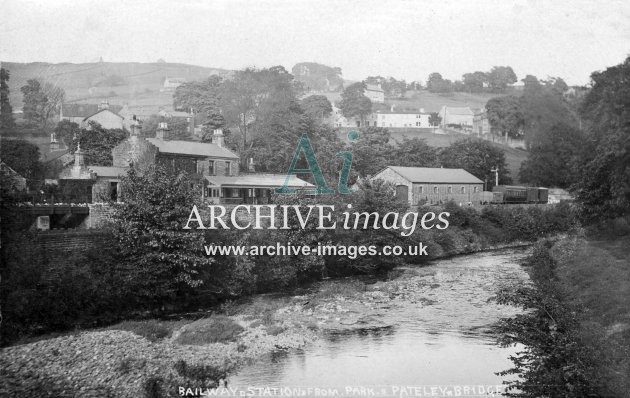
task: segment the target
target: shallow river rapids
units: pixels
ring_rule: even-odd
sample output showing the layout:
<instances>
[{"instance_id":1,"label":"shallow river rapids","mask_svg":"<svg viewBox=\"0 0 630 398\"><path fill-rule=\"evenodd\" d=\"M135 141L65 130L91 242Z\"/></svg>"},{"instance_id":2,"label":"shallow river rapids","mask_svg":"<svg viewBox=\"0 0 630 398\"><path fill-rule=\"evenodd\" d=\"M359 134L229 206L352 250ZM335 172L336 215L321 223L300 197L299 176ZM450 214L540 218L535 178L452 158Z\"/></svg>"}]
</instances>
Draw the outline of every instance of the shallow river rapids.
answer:
<instances>
[{"instance_id":1,"label":"shallow river rapids","mask_svg":"<svg viewBox=\"0 0 630 398\"><path fill-rule=\"evenodd\" d=\"M392 395L391 386L437 386L500 385L504 379L494 373L512 367L508 357L516 348L502 348L496 344L496 337L490 331L490 326L502 317L507 317L517 313L518 309L495 303L493 298L500 287L508 284L525 282L529 278L519 262L528 252L520 248L474 254L436 261L425 267L400 267L389 281L403 283L408 292L402 299L380 306L382 322L393 327L329 333L326 339L303 350L273 354L243 368L229 379L230 387L296 387L339 388L340 394L344 394L346 386L369 386L377 388L388 386L388 395ZM312 287L317 290L330 281L324 281Z\"/></svg>"}]
</instances>

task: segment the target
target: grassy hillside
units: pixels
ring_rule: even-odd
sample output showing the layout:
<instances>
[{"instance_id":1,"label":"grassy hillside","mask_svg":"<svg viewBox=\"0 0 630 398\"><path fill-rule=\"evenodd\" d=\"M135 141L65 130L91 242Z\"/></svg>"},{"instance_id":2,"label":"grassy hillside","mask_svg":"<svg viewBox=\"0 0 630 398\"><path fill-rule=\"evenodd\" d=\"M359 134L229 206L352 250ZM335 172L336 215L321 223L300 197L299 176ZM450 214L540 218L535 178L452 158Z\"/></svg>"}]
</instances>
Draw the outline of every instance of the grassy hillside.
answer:
<instances>
[{"instance_id":1,"label":"grassy hillside","mask_svg":"<svg viewBox=\"0 0 630 398\"><path fill-rule=\"evenodd\" d=\"M440 148L449 146L454 142L458 140L464 139L470 136L458 133L435 134L429 129L399 129L389 128L392 139L397 142L401 142L405 137L410 138L418 138L426 140L427 144L431 146ZM516 184L520 183L518 176L520 168L522 162L527 159L528 152L522 149L518 149L512 148L499 142L491 142L491 144L504 151L510 175ZM340 138L347 141L347 133L354 128L338 128L337 131Z\"/></svg>"},{"instance_id":2,"label":"grassy hillside","mask_svg":"<svg viewBox=\"0 0 630 398\"><path fill-rule=\"evenodd\" d=\"M386 103L390 105L395 104L398 109L413 108L415 109L424 108L425 112L438 112L443 105L458 107L462 107L467 106L480 109L485 107L486 102L490 99L499 96L507 95L511 93L496 94L490 93L473 93L473 94L457 92L445 95L434 93L424 90L417 91L408 91L402 99L386 99ZM322 93L332 102L338 102L341 98L341 93ZM305 94L310 96L310 93Z\"/></svg>"},{"instance_id":3,"label":"grassy hillside","mask_svg":"<svg viewBox=\"0 0 630 398\"><path fill-rule=\"evenodd\" d=\"M2 67L9 70L11 75L9 86L11 93L10 99L14 109L20 109L22 105L22 95L19 89L30 79L35 78L51 82L63 88L68 102L97 102L107 100L112 104L121 105L128 102L131 111L139 115L149 115L172 105L172 93L159 91L166 77L177 78L184 78L188 81L204 79L213 74L230 75L232 71L184 64L166 63L114 63L106 62L75 64L69 63L54 64L44 63L19 63L3 62Z\"/></svg>"}]
</instances>

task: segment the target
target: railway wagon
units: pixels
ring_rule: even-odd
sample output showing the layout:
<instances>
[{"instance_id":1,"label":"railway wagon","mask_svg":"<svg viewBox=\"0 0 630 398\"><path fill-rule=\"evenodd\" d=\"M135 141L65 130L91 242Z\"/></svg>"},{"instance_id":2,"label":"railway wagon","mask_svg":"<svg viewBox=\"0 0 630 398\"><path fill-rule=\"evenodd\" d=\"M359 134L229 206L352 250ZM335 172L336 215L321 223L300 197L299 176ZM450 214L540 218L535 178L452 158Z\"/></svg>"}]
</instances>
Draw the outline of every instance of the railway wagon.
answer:
<instances>
[{"instance_id":1,"label":"railway wagon","mask_svg":"<svg viewBox=\"0 0 630 398\"><path fill-rule=\"evenodd\" d=\"M493 203L513 203L517 204L530 203L534 204L543 203L547 203L548 199L548 189L540 187L511 186L505 185L501 185L493 187Z\"/></svg>"}]
</instances>

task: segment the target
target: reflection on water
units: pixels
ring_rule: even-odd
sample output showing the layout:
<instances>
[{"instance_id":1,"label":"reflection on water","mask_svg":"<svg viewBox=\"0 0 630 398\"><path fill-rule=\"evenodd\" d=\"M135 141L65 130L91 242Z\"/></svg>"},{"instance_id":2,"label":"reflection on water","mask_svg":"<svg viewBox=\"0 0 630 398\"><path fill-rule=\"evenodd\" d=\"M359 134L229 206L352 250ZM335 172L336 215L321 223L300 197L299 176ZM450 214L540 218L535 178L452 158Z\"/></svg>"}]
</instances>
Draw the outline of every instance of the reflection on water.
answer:
<instances>
[{"instance_id":1,"label":"reflection on water","mask_svg":"<svg viewBox=\"0 0 630 398\"><path fill-rule=\"evenodd\" d=\"M320 387L354 385L424 385L501 384L502 378L494 374L511 366L508 357L515 349L498 347L488 328L500 318L513 315L517 309L496 304L492 299L498 288L507 283L524 283L528 277L517 263L525 254L521 249L489 253L483 253L438 261L431 266L419 268L402 268L396 279L405 280L405 286L412 286L404 300L397 300L388 306L384 316L386 322L394 327L348 333L332 333L320 344L295 352L277 352L243 369L229 380L233 387L260 386L307 386Z\"/></svg>"}]
</instances>

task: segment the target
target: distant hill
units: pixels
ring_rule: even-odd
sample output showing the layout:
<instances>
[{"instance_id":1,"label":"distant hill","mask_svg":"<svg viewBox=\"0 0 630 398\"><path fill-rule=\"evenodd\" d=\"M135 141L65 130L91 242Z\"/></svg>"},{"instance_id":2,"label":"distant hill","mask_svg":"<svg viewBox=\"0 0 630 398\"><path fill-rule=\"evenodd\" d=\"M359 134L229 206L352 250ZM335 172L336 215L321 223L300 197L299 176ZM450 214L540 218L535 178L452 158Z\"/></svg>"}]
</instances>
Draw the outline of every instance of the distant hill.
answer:
<instances>
[{"instance_id":1,"label":"distant hill","mask_svg":"<svg viewBox=\"0 0 630 398\"><path fill-rule=\"evenodd\" d=\"M11 92L10 100L14 110L22 108L22 95L19 89L30 79L36 78L51 82L63 88L66 92L67 102L88 102L95 103L105 99L114 105L128 103L131 110L137 114L154 113L162 107L172 106L172 92L159 92L166 78L180 78L190 81L204 79L214 74L225 76L231 75L233 71L185 64L169 63L164 62L148 63L123 62L119 63L107 62L73 64L69 63L54 64L37 62L33 63L24 63L2 62L2 67L10 71L9 87Z\"/></svg>"}]
</instances>

